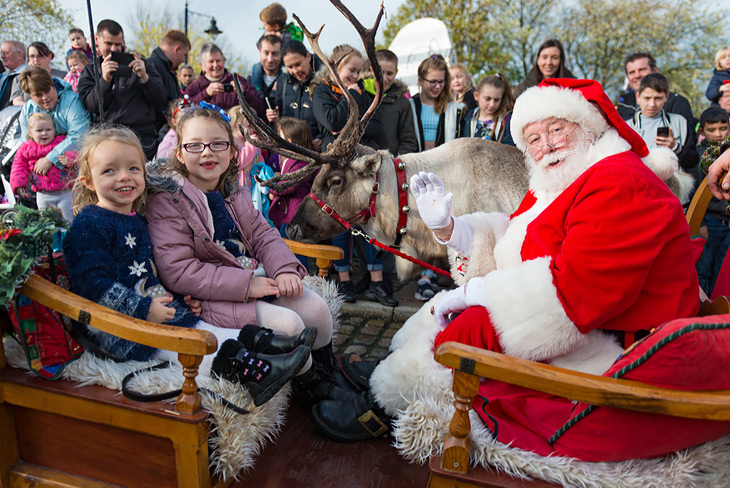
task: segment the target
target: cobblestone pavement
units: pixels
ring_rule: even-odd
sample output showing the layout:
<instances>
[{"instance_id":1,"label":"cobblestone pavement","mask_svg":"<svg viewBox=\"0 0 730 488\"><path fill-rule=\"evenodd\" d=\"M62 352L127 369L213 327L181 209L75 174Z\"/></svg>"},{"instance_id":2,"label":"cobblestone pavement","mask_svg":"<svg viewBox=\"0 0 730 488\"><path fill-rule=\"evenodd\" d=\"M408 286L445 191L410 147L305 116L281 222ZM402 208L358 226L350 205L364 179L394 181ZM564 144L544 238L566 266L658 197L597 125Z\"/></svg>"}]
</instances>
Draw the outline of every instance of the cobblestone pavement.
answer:
<instances>
[{"instance_id":1,"label":"cobblestone pavement","mask_svg":"<svg viewBox=\"0 0 730 488\"><path fill-rule=\"evenodd\" d=\"M382 359L387 355L392 337L409 317L416 313L424 303L415 299L416 282L412 281L404 284L394 284L394 296L399 302L398 307L386 307L376 302L372 302L359 297L355 303L344 303L343 312L338 330L333 340L336 354L358 353L363 359ZM440 280L440 285L448 286L449 280Z\"/></svg>"}]
</instances>

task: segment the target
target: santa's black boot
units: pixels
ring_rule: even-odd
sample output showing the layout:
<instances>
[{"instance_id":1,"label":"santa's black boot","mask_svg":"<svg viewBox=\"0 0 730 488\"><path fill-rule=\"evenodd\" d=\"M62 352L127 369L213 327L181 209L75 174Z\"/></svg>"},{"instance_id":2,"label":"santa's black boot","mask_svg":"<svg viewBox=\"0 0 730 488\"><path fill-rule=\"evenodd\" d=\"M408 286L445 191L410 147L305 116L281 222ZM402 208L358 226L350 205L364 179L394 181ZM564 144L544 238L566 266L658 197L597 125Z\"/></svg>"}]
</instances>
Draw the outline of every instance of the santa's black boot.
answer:
<instances>
[{"instance_id":1,"label":"santa's black boot","mask_svg":"<svg viewBox=\"0 0 730 488\"><path fill-rule=\"evenodd\" d=\"M250 352L238 341L229 339L222 344L213 362L211 370L212 374L240 384L246 388L252 397L255 405L259 406L263 404L276 394L283 385L289 380L305 365L310 354L310 349L306 346L299 346L294 350L286 354L270 355Z\"/></svg>"},{"instance_id":2,"label":"santa's black boot","mask_svg":"<svg viewBox=\"0 0 730 488\"><path fill-rule=\"evenodd\" d=\"M366 390L352 399L342 402L327 400L316 404L312 409L313 421L322 433L333 440L344 442L350 442L370 439L381 436L389 431L391 420L376 402L370 390Z\"/></svg>"},{"instance_id":3,"label":"santa's black boot","mask_svg":"<svg viewBox=\"0 0 730 488\"><path fill-rule=\"evenodd\" d=\"M284 354L292 351L302 344L310 348L315 341L317 334L317 329L312 327L306 328L297 336L287 336L275 334L271 329L249 324L244 326L241 330L238 337L238 341L242 343L247 350L258 353L269 354Z\"/></svg>"},{"instance_id":4,"label":"santa's black boot","mask_svg":"<svg viewBox=\"0 0 730 488\"><path fill-rule=\"evenodd\" d=\"M362 360L359 355L352 353L341 358L339 371L335 375L335 380L342 386L353 387L357 392L369 390L369 380L375 369L379 364L380 360Z\"/></svg>"},{"instance_id":5,"label":"santa's black boot","mask_svg":"<svg viewBox=\"0 0 730 488\"><path fill-rule=\"evenodd\" d=\"M298 376L293 379L292 383L301 398L312 404L325 400L331 400L344 401L355 396L356 392L351 387L338 384L335 379L334 374L337 364L332 347L332 342L321 348L312 350L311 354L313 360L312 367L305 373Z\"/></svg>"}]
</instances>

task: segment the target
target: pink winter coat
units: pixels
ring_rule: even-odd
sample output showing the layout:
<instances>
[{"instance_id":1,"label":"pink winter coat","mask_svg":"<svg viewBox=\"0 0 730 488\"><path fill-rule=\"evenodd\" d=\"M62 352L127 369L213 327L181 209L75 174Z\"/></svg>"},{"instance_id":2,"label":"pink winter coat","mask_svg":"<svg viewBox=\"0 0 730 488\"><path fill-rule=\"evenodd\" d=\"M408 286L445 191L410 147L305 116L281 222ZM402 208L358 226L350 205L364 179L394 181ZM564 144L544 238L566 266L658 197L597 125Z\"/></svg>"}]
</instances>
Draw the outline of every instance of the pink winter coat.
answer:
<instances>
[{"instance_id":1,"label":"pink winter coat","mask_svg":"<svg viewBox=\"0 0 730 488\"><path fill-rule=\"evenodd\" d=\"M34 165L40 159L47 156L54 148L65 139L66 135L58 135L48 144L43 146L30 139L20 145L16 153L11 167L10 182L13 191L18 188L25 188L30 180L32 190L38 192L46 192L67 190L72 187L75 174L74 166L59 168L53 164L44 176L33 172ZM76 159L76 153L72 151L65 152L71 162Z\"/></svg>"},{"instance_id":2,"label":"pink winter coat","mask_svg":"<svg viewBox=\"0 0 730 488\"><path fill-rule=\"evenodd\" d=\"M303 181L287 189L280 191L276 191L270 188L270 193L274 196L269 209L269 217L276 225L287 224L292 220L303 200L309 194L310 190L318 171L315 171ZM291 173L305 167L309 163L302 161L286 158L283 163L281 170L282 174Z\"/></svg>"},{"instance_id":3,"label":"pink winter coat","mask_svg":"<svg viewBox=\"0 0 730 488\"><path fill-rule=\"evenodd\" d=\"M148 175L147 186L150 193L147 199L146 215L153 244L153 252L160 279L167 289L183 295L189 294L202 301L202 320L220 327L241 328L247 324L256 324L255 299L249 299L249 289L255 270L242 268L233 255L215 243L212 219L206 196L196 187L177 173L164 173L158 168L152 168ZM253 206L249 190L239 187L236 180L231 177L229 197L225 199L227 208L237 227L248 254L262 264L268 277L274 278L283 272L295 273L304 278L306 271L277 232Z\"/></svg>"}]
</instances>

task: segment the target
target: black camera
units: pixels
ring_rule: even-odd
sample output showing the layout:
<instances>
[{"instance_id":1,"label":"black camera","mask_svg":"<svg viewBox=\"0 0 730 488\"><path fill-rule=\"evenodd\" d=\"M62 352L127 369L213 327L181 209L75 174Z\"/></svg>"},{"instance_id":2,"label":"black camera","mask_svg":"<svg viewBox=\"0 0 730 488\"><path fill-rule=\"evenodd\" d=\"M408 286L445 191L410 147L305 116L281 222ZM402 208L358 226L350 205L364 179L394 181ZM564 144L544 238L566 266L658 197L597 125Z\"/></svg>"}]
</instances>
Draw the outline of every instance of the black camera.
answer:
<instances>
[{"instance_id":1,"label":"black camera","mask_svg":"<svg viewBox=\"0 0 730 488\"><path fill-rule=\"evenodd\" d=\"M224 91L225 92L233 92L234 90L232 83L223 83Z\"/></svg>"}]
</instances>

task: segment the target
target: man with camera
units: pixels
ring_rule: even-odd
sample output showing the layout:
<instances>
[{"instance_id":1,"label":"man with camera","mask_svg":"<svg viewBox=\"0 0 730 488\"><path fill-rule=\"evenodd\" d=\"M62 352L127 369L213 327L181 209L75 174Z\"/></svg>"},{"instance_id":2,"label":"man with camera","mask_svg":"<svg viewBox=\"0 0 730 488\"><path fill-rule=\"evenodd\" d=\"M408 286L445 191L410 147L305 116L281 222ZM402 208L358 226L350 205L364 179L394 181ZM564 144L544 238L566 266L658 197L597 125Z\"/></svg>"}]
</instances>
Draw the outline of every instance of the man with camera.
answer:
<instances>
[{"instance_id":1,"label":"man with camera","mask_svg":"<svg viewBox=\"0 0 730 488\"><path fill-rule=\"evenodd\" d=\"M143 59L136 53L125 53L124 35L121 25L112 20L107 19L99 22L95 36L100 70L99 88L101 101L94 80L94 67L91 63L85 67L81 75L78 86L78 94L87 110L96 116L96 120L124 125L128 127L138 135L147 158L151 159L156 155L157 137L155 127L156 107L165 103L166 93L159 74L149 61ZM103 117L100 111L100 107L103 111Z\"/></svg>"},{"instance_id":2,"label":"man with camera","mask_svg":"<svg viewBox=\"0 0 730 488\"><path fill-rule=\"evenodd\" d=\"M217 45L211 42L207 42L201 47L200 58L202 72L200 76L186 87L185 94L189 96L191 102L198 104L202 101L215 104L226 111L239 104L233 85L234 75L238 79L246 101L261 119L266 119L266 105L252 84L242 76L230 72L225 68L226 59L221 50Z\"/></svg>"}]
</instances>

